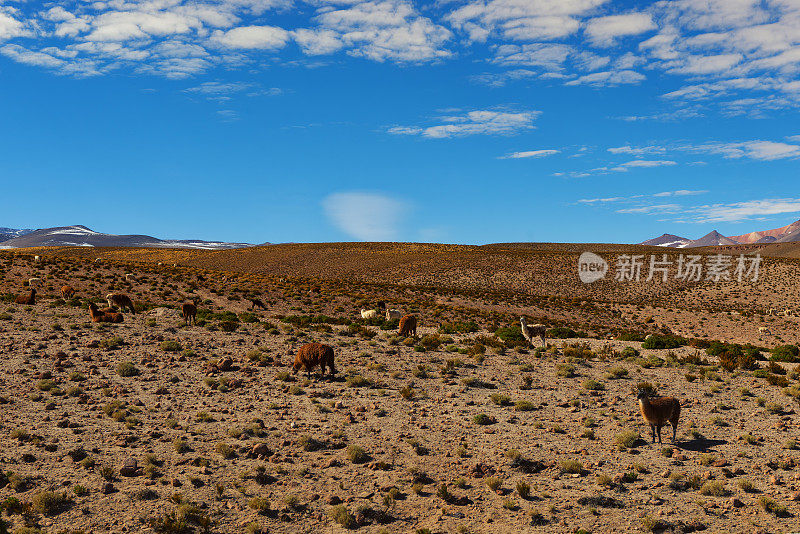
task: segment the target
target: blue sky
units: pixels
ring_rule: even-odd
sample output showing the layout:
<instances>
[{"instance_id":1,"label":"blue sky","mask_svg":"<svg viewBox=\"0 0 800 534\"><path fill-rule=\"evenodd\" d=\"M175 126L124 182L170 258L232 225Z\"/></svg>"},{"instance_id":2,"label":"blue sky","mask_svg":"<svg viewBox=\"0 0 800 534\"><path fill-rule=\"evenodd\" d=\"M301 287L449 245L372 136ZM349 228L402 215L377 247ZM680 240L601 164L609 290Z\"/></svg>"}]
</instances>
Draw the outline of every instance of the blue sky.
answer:
<instances>
[{"instance_id":1,"label":"blue sky","mask_svg":"<svg viewBox=\"0 0 800 534\"><path fill-rule=\"evenodd\" d=\"M5 199L0 226L27 227L84 224L98 231L255 242L383 240L477 243L516 241L637 242L665 232L696 238L714 229L728 235L781 226L800 218L800 193L797 186L800 152L800 0L675 0L661 3L591 0L325 1L258 0L45 2L0 1L0 181Z\"/></svg>"}]
</instances>

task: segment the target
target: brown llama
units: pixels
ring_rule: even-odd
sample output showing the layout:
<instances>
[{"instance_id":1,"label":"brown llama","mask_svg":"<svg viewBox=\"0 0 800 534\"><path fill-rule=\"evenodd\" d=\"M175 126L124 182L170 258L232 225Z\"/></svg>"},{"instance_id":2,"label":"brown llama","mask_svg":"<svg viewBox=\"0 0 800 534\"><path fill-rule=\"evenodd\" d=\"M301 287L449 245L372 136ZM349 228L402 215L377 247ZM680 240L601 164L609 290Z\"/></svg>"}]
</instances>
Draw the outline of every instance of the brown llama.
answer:
<instances>
[{"instance_id":1,"label":"brown llama","mask_svg":"<svg viewBox=\"0 0 800 534\"><path fill-rule=\"evenodd\" d=\"M64 285L60 290L63 298L71 298L76 294L76 290L72 287L68 285Z\"/></svg>"},{"instance_id":2,"label":"brown llama","mask_svg":"<svg viewBox=\"0 0 800 534\"><path fill-rule=\"evenodd\" d=\"M187 302L182 305L182 314L183 318L187 325L195 323L196 325L197 306L193 303Z\"/></svg>"},{"instance_id":3,"label":"brown llama","mask_svg":"<svg viewBox=\"0 0 800 534\"><path fill-rule=\"evenodd\" d=\"M29 295L25 296L16 296L15 303L19 304L30 305L34 305L35 301L36 289L31 289Z\"/></svg>"},{"instance_id":4,"label":"brown llama","mask_svg":"<svg viewBox=\"0 0 800 534\"><path fill-rule=\"evenodd\" d=\"M248 298L248 299L251 303L250 309L252 310L256 307L258 307L264 310L268 310L264 303L260 299L256 298Z\"/></svg>"},{"instance_id":5,"label":"brown llama","mask_svg":"<svg viewBox=\"0 0 800 534\"><path fill-rule=\"evenodd\" d=\"M93 302L89 302L89 307L90 315L93 322L123 323L123 317L122 313L114 312L109 312L105 310L100 311Z\"/></svg>"},{"instance_id":6,"label":"brown llama","mask_svg":"<svg viewBox=\"0 0 800 534\"><path fill-rule=\"evenodd\" d=\"M661 428L669 422L673 428L673 443L675 442L678 423L680 415L680 404L676 398L672 397L650 397L650 393L645 390L641 390L638 395L639 405L641 413L644 418L650 425L652 434L652 441L654 444L657 432L659 444L662 444L661 433Z\"/></svg>"},{"instance_id":7,"label":"brown llama","mask_svg":"<svg viewBox=\"0 0 800 534\"><path fill-rule=\"evenodd\" d=\"M417 317L414 315L405 315L400 319L399 326L399 330L398 335L402 337L407 337L411 335L417 336Z\"/></svg>"},{"instance_id":8,"label":"brown llama","mask_svg":"<svg viewBox=\"0 0 800 534\"><path fill-rule=\"evenodd\" d=\"M318 343L307 343L300 347L296 353L293 368L293 374L304 367L310 378L311 371L318 365L320 366L321 374L324 375L327 366L331 377L337 373L334 364L334 352L332 347Z\"/></svg>"}]
</instances>

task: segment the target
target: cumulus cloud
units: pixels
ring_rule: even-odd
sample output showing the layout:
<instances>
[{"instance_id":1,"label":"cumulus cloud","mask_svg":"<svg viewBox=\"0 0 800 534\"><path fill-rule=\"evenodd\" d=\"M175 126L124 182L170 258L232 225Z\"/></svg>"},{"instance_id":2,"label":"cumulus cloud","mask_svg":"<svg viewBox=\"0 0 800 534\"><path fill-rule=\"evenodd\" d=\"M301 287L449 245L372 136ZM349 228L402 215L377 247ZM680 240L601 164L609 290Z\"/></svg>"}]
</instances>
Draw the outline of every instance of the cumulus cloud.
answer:
<instances>
[{"instance_id":1,"label":"cumulus cloud","mask_svg":"<svg viewBox=\"0 0 800 534\"><path fill-rule=\"evenodd\" d=\"M384 194L357 192L338 192L330 195L323 200L322 204L326 215L332 224L349 236L361 241L387 241L396 240L400 234L401 226L410 208L405 202Z\"/></svg>"},{"instance_id":2,"label":"cumulus cloud","mask_svg":"<svg viewBox=\"0 0 800 534\"><path fill-rule=\"evenodd\" d=\"M540 111L523 111L517 112L493 110L474 110L461 115L440 117L441 124L426 126L397 126L389 128L388 132L392 134L405 135L419 135L430 138L444 138L474 135L511 135L533 127L534 120L540 115Z\"/></svg>"},{"instance_id":3,"label":"cumulus cloud","mask_svg":"<svg viewBox=\"0 0 800 534\"><path fill-rule=\"evenodd\" d=\"M210 40L212 43L222 47L236 49L277 49L285 46L289 38L289 33L284 29L272 26L242 26L225 31L217 30L211 36Z\"/></svg>"},{"instance_id":4,"label":"cumulus cloud","mask_svg":"<svg viewBox=\"0 0 800 534\"><path fill-rule=\"evenodd\" d=\"M631 14L614 15L594 18L589 21L586 27L585 31L590 41L596 46L612 46L618 38L628 36L637 35L657 28L652 19L651 15L644 13L629 13Z\"/></svg>"}]
</instances>

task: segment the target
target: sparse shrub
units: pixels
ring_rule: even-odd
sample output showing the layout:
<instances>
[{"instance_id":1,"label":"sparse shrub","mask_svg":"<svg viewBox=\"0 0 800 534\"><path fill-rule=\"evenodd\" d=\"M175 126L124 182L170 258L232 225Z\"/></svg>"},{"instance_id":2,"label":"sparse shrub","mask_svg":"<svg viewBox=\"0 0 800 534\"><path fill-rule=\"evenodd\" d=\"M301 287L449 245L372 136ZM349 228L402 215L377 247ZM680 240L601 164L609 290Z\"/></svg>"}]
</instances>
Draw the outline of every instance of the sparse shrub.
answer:
<instances>
[{"instance_id":1,"label":"sparse shrub","mask_svg":"<svg viewBox=\"0 0 800 534\"><path fill-rule=\"evenodd\" d=\"M620 450L625 450L634 447L635 445L641 438L640 434L637 432L632 430L628 430L620 433L615 436L614 442Z\"/></svg>"},{"instance_id":2,"label":"sparse shrub","mask_svg":"<svg viewBox=\"0 0 800 534\"><path fill-rule=\"evenodd\" d=\"M489 487L492 491L497 492L503 482L497 477L493 476L489 476L484 479L485 484Z\"/></svg>"},{"instance_id":3,"label":"sparse shrub","mask_svg":"<svg viewBox=\"0 0 800 534\"><path fill-rule=\"evenodd\" d=\"M728 493L721 481L706 481L699 490L702 495L722 497L728 494Z\"/></svg>"},{"instance_id":4,"label":"sparse shrub","mask_svg":"<svg viewBox=\"0 0 800 534\"><path fill-rule=\"evenodd\" d=\"M559 461L558 467L562 473L577 474L581 474L583 471L583 467L581 463L576 460L572 459L568 459Z\"/></svg>"},{"instance_id":5,"label":"sparse shrub","mask_svg":"<svg viewBox=\"0 0 800 534\"><path fill-rule=\"evenodd\" d=\"M570 364L559 364L557 367L557 372L558 376L561 376L566 378L570 378L576 376L576 369L574 365Z\"/></svg>"},{"instance_id":6,"label":"sparse shrub","mask_svg":"<svg viewBox=\"0 0 800 534\"><path fill-rule=\"evenodd\" d=\"M329 514L332 520L341 526L348 529L352 529L357 527L357 524L353 515L345 505L336 505L330 509Z\"/></svg>"},{"instance_id":7,"label":"sparse shrub","mask_svg":"<svg viewBox=\"0 0 800 534\"><path fill-rule=\"evenodd\" d=\"M139 369L135 367L133 363L129 361L125 361L118 364L116 368L117 374L122 377L131 377L139 375L140 373Z\"/></svg>"},{"instance_id":8,"label":"sparse shrub","mask_svg":"<svg viewBox=\"0 0 800 534\"><path fill-rule=\"evenodd\" d=\"M771 351L770 361L794 363L800 361L800 348L795 345L783 345L773 348Z\"/></svg>"},{"instance_id":9,"label":"sparse shrub","mask_svg":"<svg viewBox=\"0 0 800 534\"><path fill-rule=\"evenodd\" d=\"M493 424L497 422L495 418L486 414L482 413L477 415L473 417L473 422L478 425L489 425Z\"/></svg>"},{"instance_id":10,"label":"sparse shrub","mask_svg":"<svg viewBox=\"0 0 800 534\"><path fill-rule=\"evenodd\" d=\"M368 460L369 456L361 447L354 445L349 445L346 450L347 457L349 458L352 463L357 464L362 463Z\"/></svg>"},{"instance_id":11,"label":"sparse shrub","mask_svg":"<svg viewBox=\"0 0 800 534\"><path fill-rule=\"evenodd\" d=\"M253 510L260 514L264 515L269 513L271 509L271 505L269 500L265 498L253 497L248 502L248 506Z\"/></svg>"},{"instance_id":12,"label":"sparse shrub","mask_svg":"<svg viewBox=\"0 0 800 534\"><path fill-rule=\"evenodd\" d=\"M532 402L523 400L515 401L514 407L515 411L524 412L536 410L536 406Z\"/></svg>"},{"instance_id":13,"label":"sparse shrub","mask_svg":"<svg viewBox=\"0 0 800 534\"><path fill-rule=\"evenodd\" d=\"M61 493L50 491L43 491L33 496L31 503L33 511L44 515L51 516L59 514L67 508L71 502L69 498L65 493Z\"/></svg>"},{"instance_id":14,"label":"sparse shrub","mask_svg":"<svg viewBox=\"0 0 800 534\"><path fill-rule=\"evenodd\" d=\"M773 514L778 517L783 517L788 516L788 510L787 506L777 503L773 498L763 495L759 497L758 501L763 510L769 513Z\"/></svg>"},{"instance_id":15,"label":"sparse shrub","mask_svg":"<svg viewBox=\"0 0 800 534\"><path fill-rule=\"evenodd\" d=\"M173 340L166 340L161 343L160 347L163 351L170 352L179 352L184 349L181 344L177 341Z\"/></svg>"},{"instance_id":16,"label":"sparse shrub","mask_svg":"<svg viewBox=\"0 0 800 534\"><path fill-rule=\"evenodd\" d=\"M593 391L601 391L605 389L604 384L598 381L592 379L588 379L583 382L583 387L588 390Z\"/></svg>"}]
</instances>

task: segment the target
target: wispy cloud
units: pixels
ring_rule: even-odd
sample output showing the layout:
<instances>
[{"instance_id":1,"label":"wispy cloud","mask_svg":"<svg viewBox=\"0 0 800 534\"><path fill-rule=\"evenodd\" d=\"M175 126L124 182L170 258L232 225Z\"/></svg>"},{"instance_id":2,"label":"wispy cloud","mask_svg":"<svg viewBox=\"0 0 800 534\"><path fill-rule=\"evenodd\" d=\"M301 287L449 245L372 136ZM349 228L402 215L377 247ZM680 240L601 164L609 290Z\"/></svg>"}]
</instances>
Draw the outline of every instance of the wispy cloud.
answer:
<instances>
[{"instance_id":1,"label":"wispy cloud","mask_svg":"<svg viewBox=\"0 0 800 534\"><path fill-rule=\"evenodd\" d=\"M540 111L517 111L519 112L486 109L470 111L462 115L446 116L439 119L443 123L430 126L396 126L388 129L389 133L399 135L418 135L430 138L444 138L474 135L511 135L534 127L533 122L540 115Z\"/></svg>"},{"instance_id":2,"label":"wispy cloud","mask_svg":"<svg viewBox=\"0 0 800 534\"><path fill-rule=\"evenodd\" d=\"M249 82L228 82L212 81L202 83L198 85L184 89L185 93L201 95L210 100L225 101L232 99L232 95L239 94L243 94L247 96L278 96L284 92L278 88L269 88L265 89L257 84Z\"/></svg>"},{"instance_id":3,"label":"wispy cloud","mask_svg":"<svg viewBox=\"0 0 800 534\"><path fill-rule=\"evenodd\" d=\"M765 199L723 204L718 204L698 206L685 211L693 215L690 222L701 223L726 222L736 222L774 215L793 213L800 213L800 199L786 198L788 199Z\"/></svg>"},{"instance_id":4,"label":"wispy cloud","mask_svg":"<svg viewBox=\"0 0 800 534\"><path fill-rule=\"evenodd\" d=\"M322 204L326 214L332 224L349 236L362 241L387 241L396 240L400 233L400 227L410 208L407 203L385 194L358 192L338 192L330 195L323 200Z\"/></svg>"},{"instance_id":5,"label":"wispy cloud","mask_svg":"<svg viewBox=\"0 0 800 534\"><path fill-rule=\"evenodd\" d=\"M726 158L732 159L747 158L757 160L767 161L779 159L794 158L800 156L800 145L795 145L779 142L759 140L753 141L725 143L720 142L708 143L697 145L687 145L679 148L692 152L703 153L719 154Z\"/></svg>"},{"instance_id":6,"label":"wispy cloud","mask_svg":"<svg viewBox=\"0 0 800 534\"><path fill-rule=\"evenodd\" d=\"M500 159L515 159L536 158L540 158L560 153L560 150L550 149L541 149L537 150L514 152L509 154L505 156L500 157Z\"/></svg>"}]
</instances>

